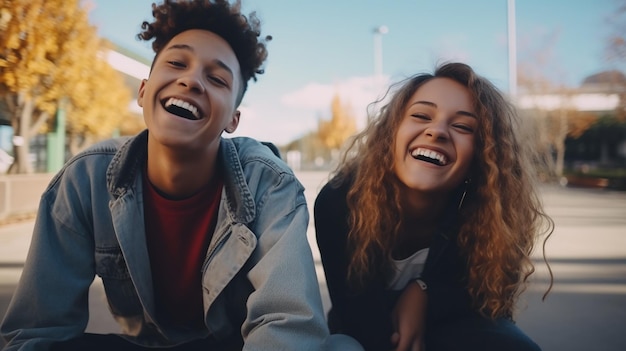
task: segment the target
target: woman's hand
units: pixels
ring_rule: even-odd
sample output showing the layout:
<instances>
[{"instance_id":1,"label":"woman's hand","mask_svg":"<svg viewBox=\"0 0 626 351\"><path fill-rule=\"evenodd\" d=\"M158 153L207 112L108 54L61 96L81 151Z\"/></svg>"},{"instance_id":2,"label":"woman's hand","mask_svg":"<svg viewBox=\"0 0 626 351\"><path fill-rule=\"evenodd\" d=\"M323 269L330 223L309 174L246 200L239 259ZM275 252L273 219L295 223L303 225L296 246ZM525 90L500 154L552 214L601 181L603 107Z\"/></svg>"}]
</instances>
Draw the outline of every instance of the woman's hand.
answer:
<instances>
[{"instance_id":1,"label":"woman's hand","mask_svg":"<svg viewBox=\"0 0 626 351\"><path fill-rule=\"evenodd\" d=\"M405 288L398 300L392 312L392 322L395 331L391 338L391 342L395 347L395 351L425 351L424 340L425 325L427 302L427 294L416 282L412 281Z\"/></svg>"}]
</instances>

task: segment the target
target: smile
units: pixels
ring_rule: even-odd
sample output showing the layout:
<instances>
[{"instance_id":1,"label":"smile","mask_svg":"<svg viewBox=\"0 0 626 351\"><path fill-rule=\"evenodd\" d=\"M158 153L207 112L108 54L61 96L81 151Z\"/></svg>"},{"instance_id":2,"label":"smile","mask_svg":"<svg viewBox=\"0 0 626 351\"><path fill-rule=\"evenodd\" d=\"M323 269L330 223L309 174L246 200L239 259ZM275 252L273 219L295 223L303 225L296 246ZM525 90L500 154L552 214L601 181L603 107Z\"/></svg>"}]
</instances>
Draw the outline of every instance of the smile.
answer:
<instances>
[{"instance_id":1,"label":"smile","mask_svg":"<svg viewBox=\"0 0 626 351\"><path fill-rule=\"evenodd\" d=\"M168 98L163 105L166 110L167 111L180 117L192 120L197 120L202 119L198 108L190 103L177 98Z\"/></svg>"},{"instance_id":2,"label":"smile","mask_svg":"<svg viewBox=\"0 0 626 351\"><path fill-rule=\"evenodd\" d=\"M423 148L417 148L411 152L411 156L416 159L419 160L435 164L441 166L447 165L448 161L446 156L438 152L431 150Z\"/></svg>"}]
</instances>

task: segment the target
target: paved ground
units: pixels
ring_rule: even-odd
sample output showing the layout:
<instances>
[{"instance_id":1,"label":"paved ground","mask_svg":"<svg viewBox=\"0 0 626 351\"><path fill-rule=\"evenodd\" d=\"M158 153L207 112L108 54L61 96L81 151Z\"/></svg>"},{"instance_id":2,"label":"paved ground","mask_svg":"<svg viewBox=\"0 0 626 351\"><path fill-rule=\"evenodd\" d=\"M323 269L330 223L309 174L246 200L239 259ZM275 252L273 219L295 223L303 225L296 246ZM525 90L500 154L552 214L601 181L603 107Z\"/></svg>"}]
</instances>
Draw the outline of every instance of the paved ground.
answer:
<instances>
[{"instance_id":1,"label":"paved ground","mask_svg":"<svg viewBox=\"0 0 626 351\"><path fill-rule=\"evenodd\" d=\"M558 228L545 246L555 278L555 287L544 302L540 298L547 287L547 272L541 262L541 247L535 255L538 271L532 283L522 297L518 318L518 325L540 344L544 351L578 350L623 351L626 347L626 193L552 187L544 187L542 193L547 210L554 219ZM28 247L33 223L27 222L0 227L0 317L4 315L19 276ZM91 317L88 329L93 332L115 332L116 327L105 306L101 283L95 280L91 292ZM307 189L307 198L312 209L315 195L326 179L326 173L300 172L299 177ZM325 307L330 306L313 234L312 220L308 234L318 269L318 275Z\"/></svg>"}]
</instances>

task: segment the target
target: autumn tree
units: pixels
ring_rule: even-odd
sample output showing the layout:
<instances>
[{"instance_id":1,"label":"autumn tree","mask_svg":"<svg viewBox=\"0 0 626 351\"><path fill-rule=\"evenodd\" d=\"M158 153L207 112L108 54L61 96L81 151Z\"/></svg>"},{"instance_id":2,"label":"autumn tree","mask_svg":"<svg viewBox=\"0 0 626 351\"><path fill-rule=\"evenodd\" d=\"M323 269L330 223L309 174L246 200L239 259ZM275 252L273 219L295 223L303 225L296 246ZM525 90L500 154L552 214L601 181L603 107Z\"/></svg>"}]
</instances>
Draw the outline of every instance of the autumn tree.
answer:
<instances>
[{"instance_id":1,"label":"autumn tree","mask_svg":"<svg viewBox=\"0 0 626 351\"><path fill-rule=\"evenodd\" d=\"M559 69L558 60L553 56L553 49L558 41L559 32L552 32L540 42L532 41L534 46L525 46L518 69L518 83L522 94L518 98L518 106L526 110L524 114L534 122L533 135L541 158L540 162L544 167L544 173L550 178L559 178L563 175L566 146L565 142L568 137L577 138L592 126L597 119L596 115L578 110L574 100L579 93L579 89L568 87L557 81L567 74Z\"/></svg>"},{"instance_id":2,"label":"autumn tree","mask_svg":"<svg viewBox=\"0 0 626 351\"><path fill-rule=\"evenodd\" d=\"M127 115L130 96L120 77L105 61L106 46L89 23L86 10L81 7L78 0L3 0L0 12L0 94L9 116L15 136L14 151L15 162L8 171L12 173L29 173L33 170L28 160L30 138L45 129L61 102L66 100L68 132L73 136L79 135L83 138L108 135Z\"/></svg>"},{"instance_id":3,"label":"autumn tree","mask_svg":"<svg viewBox=\"0 0 626 351\"><path fill-rule=\"evenodd\" d=\"M98 140L110 137L113 131L118 130L128 134L133 134L144 127L143 122L136 116L132 116L128 109L132 98L130 91L126 88L121 75L110 66L104 59L100 57L89 65L82 65L82 69L78 76L90 78L77 80L71 95L70 103L67 109L68 121L67 131L69 141L70 153L74 154Z\"/></svg>"},{"instance_id":4,"label":"autumn tree","mask_svg":"<svg viewBox=\"0 0 626 351\"><path fill-rule=\"evenodd\" d=\"M526 111L526 115L533 120L533 133L538 151L540 151L541 163L544 167L544 174L551 178L560 178L563 174L565 165L566 139L571 138L578 138L597 122L598 116L592 113L578 110L573 102L578 91L561 88L554 93L531 96L526 102L530 108Z\"/></svg>"},{"instance_id":5,"label":"autumn tree","mask_svg":"<svg viewBox=\"0 0 626 351\"><path fill-rule=\"evenodd\" d=\"M616 9L607 18L607 22L610 30L610 34L606 46L606 58L608 62L622 68L626 62L626 0L616 1L617 5ZM623 81L621 84L620 89L617 90L620 98L620 102L616 109L616 118L621 122L626 122L626 86Z\"/></svg>"},{"instance_id":6,"label":"autumn tree","mask_svg":"<svg viewBox=\"0 0 626 351\"><path fill-rule=\"evenodd\" d=\"M616 9L606 18L611 31L606 47L606 56L609 61L617 61L623 63L626 59L626 0L616 1L617 5Z\"/></svg>"},{"instance_id":7,"label":"autumn tree","mask_svg":"<svg viewBox=\"0 0 626 351\"><path fill-rule=\"evenodd\" d=\"M320 120L318 128L318 136L326 147L336 154L348 138L355 134L356 130L356 122L354 117L351 112L349 107L343 104L338 94L335 94L331 103L331 116L330 120Z\"/></svg>"}]
</instances>

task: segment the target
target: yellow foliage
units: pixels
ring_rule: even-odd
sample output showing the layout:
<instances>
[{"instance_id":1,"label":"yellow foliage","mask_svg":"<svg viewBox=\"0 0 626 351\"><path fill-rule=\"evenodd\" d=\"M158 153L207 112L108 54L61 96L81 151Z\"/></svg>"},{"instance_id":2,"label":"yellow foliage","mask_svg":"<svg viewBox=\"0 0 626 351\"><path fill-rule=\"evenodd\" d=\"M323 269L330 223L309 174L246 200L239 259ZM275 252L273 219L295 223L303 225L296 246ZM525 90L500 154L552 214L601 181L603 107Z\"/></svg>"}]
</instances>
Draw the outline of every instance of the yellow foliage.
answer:
<instances>
[{"instance_id":1,"label":"yellow foliage","mask_svg":"<svg viewBox=\"0 0 626 351\"><path fill-rule=\"evenodd\" d=\"M568 115L569 128L568 135L574 138L578 138L588 130L598 120L598 116L592 113L581 112L577 111L572 111L572 113Z\"/></svg>"},{"instance_id":2,"label":"yellow foliage","mask_svg":"<svg viewBox=\"0 0 626 351\"><path fill-rule=\"evenodd\" d=\"M34 115L48 114L53 116L61 99L67 98L66 114L68 132L75 134L88 134L98 137L110 136L127 115L131 96L119 73L113 70L104 59L103 52L107 49L103 40L98 37L96 29L89 24L87 12L80 6L80 0L5 0L1 2L0 17L0 97L22 96L33 101L36 107ZM13 118L18 118L19 107L14 110Z\"/></svg>"},{"instance_id":3,"label":"yellow foliage","mask_svg":"<svg viewBox=\"0 0 626 351\"><path fill-rule=\"evenodd\" d=\"M332 115L330 121L322 120L320 121L318 129L318 135L326 147L332 150L341 148L341 147L346 140L356 132L356 123L354 118L347 107L342 104L339 95L334 95L331 105L331 109Z\"/></svg>"},{"instance_id":4,"label":"yellow foliage","mask_svg":"<svg viewBox=\"0 0 626 351\"><path fill-rule=\"evenodd\" d=\"M109 137L114 129L118 129L126 118L130 118L130 113L128 109L131 99L131 95L128 89L120 89L124 84L121 76L102 59L98 59L84 71L85 78L77 82L76 91L72 98L72 105L68 111L68 117L72 115L72 123L68 127L68 131L74 134L86 134L94 136L99 139ZM93 84L97 85L98 89L93 89Z\"/></svg>"}]
</instances>

